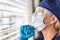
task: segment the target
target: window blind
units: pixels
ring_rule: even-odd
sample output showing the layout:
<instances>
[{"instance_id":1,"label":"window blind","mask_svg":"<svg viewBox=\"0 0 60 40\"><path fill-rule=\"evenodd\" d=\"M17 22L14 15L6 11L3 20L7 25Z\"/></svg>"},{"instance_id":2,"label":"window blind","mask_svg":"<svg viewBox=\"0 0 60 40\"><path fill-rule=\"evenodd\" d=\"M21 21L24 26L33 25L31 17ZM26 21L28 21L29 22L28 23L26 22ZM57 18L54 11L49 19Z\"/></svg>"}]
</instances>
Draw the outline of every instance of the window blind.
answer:
<instances>
[{"instance_id":1,"label":"window blind","mask_svg":"<svg viewBox=\"0 0 60 40\"><path fill-rule=\"evenodd\" d=\"M19 27L23 24L26 23L28 19L27 20L28 14L29 10L28 12L29 8L28 10L29 7L28 0L0 0L0 35L1 33L0 38L2 40L18 40ZM25 20L25 21L24 22L24 20Z\"/></svg>"}]
</instances>

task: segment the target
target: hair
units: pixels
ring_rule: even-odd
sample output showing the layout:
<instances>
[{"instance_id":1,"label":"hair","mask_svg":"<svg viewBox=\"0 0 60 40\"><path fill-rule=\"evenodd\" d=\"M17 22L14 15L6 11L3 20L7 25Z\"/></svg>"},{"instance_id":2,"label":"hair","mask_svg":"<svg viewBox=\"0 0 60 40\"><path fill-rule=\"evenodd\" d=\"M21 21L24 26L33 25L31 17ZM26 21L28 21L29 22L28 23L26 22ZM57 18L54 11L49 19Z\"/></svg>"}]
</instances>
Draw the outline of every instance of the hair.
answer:
<instances>
[{"instance_id":1,"label":"hair","mask_svg":"<svg viewBox=\"0 0 60 40\"><path fill-rule=\"evenodd\" d=\"M60 35L60 22L59 21L55 24L55 28L58 32L58 35Z\"/></svg>"}]
</instances>

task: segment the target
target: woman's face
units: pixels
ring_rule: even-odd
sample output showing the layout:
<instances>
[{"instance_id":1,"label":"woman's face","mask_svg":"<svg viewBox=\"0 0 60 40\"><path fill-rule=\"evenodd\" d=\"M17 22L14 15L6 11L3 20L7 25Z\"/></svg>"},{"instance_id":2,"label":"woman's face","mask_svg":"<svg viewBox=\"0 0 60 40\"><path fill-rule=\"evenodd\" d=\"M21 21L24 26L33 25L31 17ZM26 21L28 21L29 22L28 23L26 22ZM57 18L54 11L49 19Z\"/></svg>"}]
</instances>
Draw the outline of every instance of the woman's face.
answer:
<instances>
[{"instance_id":1,"label":"woman's face","mask_svg":"<svg viewBox=\"0 0 60 40\"><path fill-rule=\"evenodd\" d=\"M40 7L39 7L35 10L38 10L43 13L45 14L45 16L44 21L43 19L44 24L49 24L56 23L57 19L53 14L51 14L53 13L48 10L44 8Z\"/></svg>"},{"instance_id":2,"label":"woman's face","mask_svg":"<svg viewBox=\"0 0 60 40\"><path fill-rule=\"evenodd\" d=\"M43 30L47 25L55 24L56 22L56 18L55 17L51 12L44 8L40 7L38 7L32 17L32 21L34 28L35 28L39 31Z\"/></svg>"}]
</instances>

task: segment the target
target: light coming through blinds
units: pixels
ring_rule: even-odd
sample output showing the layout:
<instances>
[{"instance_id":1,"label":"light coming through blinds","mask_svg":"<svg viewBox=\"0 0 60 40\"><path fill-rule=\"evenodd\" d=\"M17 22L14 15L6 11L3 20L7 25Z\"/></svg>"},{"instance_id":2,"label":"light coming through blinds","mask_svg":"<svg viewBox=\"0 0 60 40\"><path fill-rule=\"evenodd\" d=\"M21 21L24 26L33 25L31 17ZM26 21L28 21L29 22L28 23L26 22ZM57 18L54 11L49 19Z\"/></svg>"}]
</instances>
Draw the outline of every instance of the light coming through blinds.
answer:
<instances>
[{"instance_id":1,"label":"light coming through blinds","mask_svg":"<svg viewBox=\"0 0 60 40\"><path fill-rule=\"evenodd\" d=\"M28 0L0 0L0 40L18 40L18 37L19 27L23 24L27 22L28 24L28 18L27 20L28 14L28 8L29 8L28 4ZM25 21L24 22L24 20L25 20Z\"/></svg>"}]
</instances>

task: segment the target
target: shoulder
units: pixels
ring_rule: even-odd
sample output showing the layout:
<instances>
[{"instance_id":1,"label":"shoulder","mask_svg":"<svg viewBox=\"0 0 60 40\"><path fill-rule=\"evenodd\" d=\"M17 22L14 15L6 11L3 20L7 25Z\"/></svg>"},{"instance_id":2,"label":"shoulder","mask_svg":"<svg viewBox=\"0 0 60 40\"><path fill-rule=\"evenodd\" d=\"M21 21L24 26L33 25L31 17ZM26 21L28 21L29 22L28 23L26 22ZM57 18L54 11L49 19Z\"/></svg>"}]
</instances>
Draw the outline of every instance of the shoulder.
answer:
<instances>
[{"instance_id":1,"label":"shoulder","mask_svg":"<svg viewBox=\"0 0 60 40\"><path fill-rule=\"evenodd\" d=\"M59 36L55 37L55 39L53 40L60 40L60 34Z\"/></svg>"}]
</instances>

